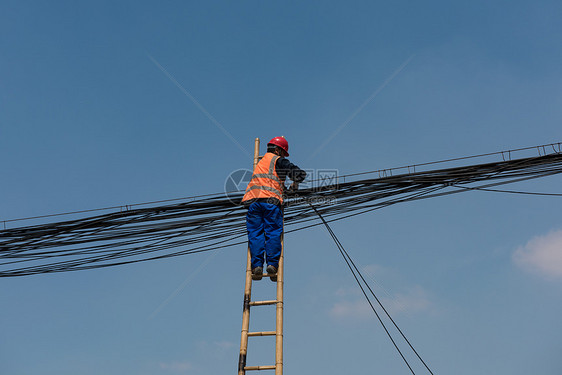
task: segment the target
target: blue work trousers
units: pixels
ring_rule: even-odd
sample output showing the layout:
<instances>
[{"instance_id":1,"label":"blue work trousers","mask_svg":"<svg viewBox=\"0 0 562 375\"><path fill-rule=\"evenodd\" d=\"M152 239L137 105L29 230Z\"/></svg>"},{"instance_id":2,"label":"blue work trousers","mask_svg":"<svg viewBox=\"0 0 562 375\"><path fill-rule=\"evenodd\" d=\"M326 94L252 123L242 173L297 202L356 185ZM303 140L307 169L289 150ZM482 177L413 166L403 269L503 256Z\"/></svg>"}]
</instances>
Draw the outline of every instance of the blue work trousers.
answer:
<instances>
[{"instance_id":1,"label":"blue work trousers","mask_svg":"<svg viewBox=\"0 0 562 375\"><path fill-rule=\"evenodd\" d=\"M267 264L278 268L278 265L281 252L281 235L283 231L283 212L281 208L274 204L259 202L254 202L249 206L246 218L246 223L248 234L249 245L251 256L251 268L263 267L264 263L264 252L267 257Z\"/></svg>"}]
</instances>

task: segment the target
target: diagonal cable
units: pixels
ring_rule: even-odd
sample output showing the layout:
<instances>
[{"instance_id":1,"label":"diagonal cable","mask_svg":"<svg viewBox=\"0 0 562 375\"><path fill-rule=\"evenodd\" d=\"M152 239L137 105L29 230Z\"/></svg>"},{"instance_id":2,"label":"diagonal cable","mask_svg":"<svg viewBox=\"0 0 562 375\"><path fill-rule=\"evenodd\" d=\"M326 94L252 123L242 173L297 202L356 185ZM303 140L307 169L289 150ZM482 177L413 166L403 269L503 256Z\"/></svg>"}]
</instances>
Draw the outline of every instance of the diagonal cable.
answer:
<instances>
[{"instance_id":1,"label":"diagonal cable","mask_svg":"<svg viewBox=\"0 0 562 375\"><path fill-rule=\"evenodd\" d=\"M149 59L157 66L160 71L165 74L168 79L186 96L190 99L195 106L224 134L246 155L250 158L250 154L232 135L214 116L210 114L196 98L179 83L174 76L169 73L160 63L149 54L148 55Z\"/></svg>"}]
</instances>

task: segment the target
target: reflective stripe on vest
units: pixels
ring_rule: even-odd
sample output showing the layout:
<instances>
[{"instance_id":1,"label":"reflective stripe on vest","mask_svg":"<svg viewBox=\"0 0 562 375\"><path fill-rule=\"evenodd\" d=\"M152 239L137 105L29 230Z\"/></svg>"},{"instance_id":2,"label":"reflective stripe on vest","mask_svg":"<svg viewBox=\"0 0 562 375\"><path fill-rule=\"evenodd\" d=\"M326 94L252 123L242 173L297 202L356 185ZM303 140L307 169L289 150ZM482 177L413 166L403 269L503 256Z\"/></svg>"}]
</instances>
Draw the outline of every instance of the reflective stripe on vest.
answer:
<instances>
[{"instance_id":1,"label":"reflective stripe on vest","mask_svg":"<svg viewBox=\"0 0 562 375\"><path fill-rule=\"evenodd\" d=\"M252 178L249 183L242 201L247 201L252 199L265 198L276 198L283 204L283 182L276 173L275 163L280 157L272 153L266 153L265 155L256 166Z\"/></svg>"}]
</instances>

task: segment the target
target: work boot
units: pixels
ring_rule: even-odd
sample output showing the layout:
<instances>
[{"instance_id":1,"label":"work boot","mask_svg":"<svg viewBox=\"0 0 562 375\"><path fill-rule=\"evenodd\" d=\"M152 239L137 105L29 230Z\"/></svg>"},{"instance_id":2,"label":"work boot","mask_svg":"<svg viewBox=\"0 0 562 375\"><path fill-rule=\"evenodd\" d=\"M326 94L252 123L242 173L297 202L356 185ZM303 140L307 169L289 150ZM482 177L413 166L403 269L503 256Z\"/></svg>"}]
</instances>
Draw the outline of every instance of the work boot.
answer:
<instances>
[{"instance_id":1,"label":"work boot","mask_svg":"<svg viewBox=\"0 0 562 375\"><path fill-rule=\"evenodd\" d=\"M252 269L252 279L255 280L260 280L262 279L263 271L263 267L256 267Z\"/></svg>"},{"instance_id":2,"label":"work boot","mask_svg":"<svg viewBox=\"0 0 562 375\"><path fill-rule=\"evenodd\" d=\"M268 265L266 270L267 272L270 276L270 280L274 282L277 282L277 268L271 265Z\"/></svg>"}]
</instances>

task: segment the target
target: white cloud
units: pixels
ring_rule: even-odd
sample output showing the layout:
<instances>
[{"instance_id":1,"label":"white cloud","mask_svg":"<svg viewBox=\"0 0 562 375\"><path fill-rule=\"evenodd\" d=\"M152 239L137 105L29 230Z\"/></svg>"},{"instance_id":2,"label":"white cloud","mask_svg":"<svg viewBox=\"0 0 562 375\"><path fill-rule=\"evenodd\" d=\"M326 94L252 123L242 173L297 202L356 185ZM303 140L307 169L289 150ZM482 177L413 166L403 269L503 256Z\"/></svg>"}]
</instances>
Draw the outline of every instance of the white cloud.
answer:
<instances>
[{"instance_id":1,"label":"white cloud","mask_svg":"<svg viewBox=\"0 0 562 375\"><path fill-rule=\"evenodd\" d=\"M410 314L425 311L429 309L431 305L427 292L421 286L417 286L407 289L404 293L400 293L383 298L379 298L384 306L391 316L403 313ZM358 295L357 291L339 288L335 294L341 300L335 303L330 310L330 315L335 318L342 319L361 319L370 318L373 314L372 310L370 306L362 295ZM372 300L373 306L380 312L380 307L373 298Z\"/></svg>"},{"instance_id":2,"label":"white cloud","mask_svg":"<svg viewBox=\"0 0 562 375\"><path fill-rule=\"evenodd\" d=\"M207 353L211 352L215 353L222 352L231 348L235 346L235 343L225 340L221 340L223 341L215 341L211 342L207 341L199 341L197 344L198 349Z\"/></svg>"},{"instance_id":3,"label":"white cloud","mask_svg":"<svg viewBox=\"0 0 562 375\"><path fill-rule=\"evenodd\" d=\"M409 314L428 310L431 304L426 291L421 286L416 286L411 288L404 293L399 293L389 298L382 299L382 303L390 314L406 313Z\"/></svg>"},{"instance_id":4,"label":"white cloud","mask_svg":"<svg viewBox=\"0 0 562 375\"><path fill-rule=\"evenodd\" d=\"M362 267L363 274L364 273L366 273L371 276L376 275L383 275L388 276L392 272L387 268L377 264L369 264Z\"/></svg>"},{"instance_id":5,"label":"white cloud","mask_svg":"<svg viewBox=\"0 0 562 375\"><path fill-rule=\"evenodd\" d=\"M186 373L190 371L193 367L193 366L190 362L186 361L181 362L177 361L177 362L164 363L160 363L160 368L164 370L167 370L178 373Z\"/></svg>"},{"instance_id":6,"label":"white cloud","mask_svg":"<svg viewBox=\"0 0 562 375\"><path fill-rule=\"evenodd\" d=\"M229 349L234 346L234 343L227 341L223 340L225 341L214 342L214 345L220 349L224 350Z\"/></svg>"},{"instance_id":7,"label":"white cloud","mask_svg":"<svg viewBox=\"0 0 562 375\"><path fill-rule=\"evenodd\" d=\"M330 311L330 315L336 318L355 319L363 319L370 316L372 313L372 311L365 299L360 299L353 301L344 301L338 302L334 304Z\"/></svg>"},{"instance_id":8,"label":"white cloud","mask_svg":"<svg viewBox=\"0 0 562 375\"><path fill-rule=\"evenodd\" d=\"M549 233L543 236L538 236L533 238L524 246L518 248L514 253L512 258L515 263L523 269L540 274L547 277L562 278L562 230L557 230Z\"/></svg>"}]
</instances>

